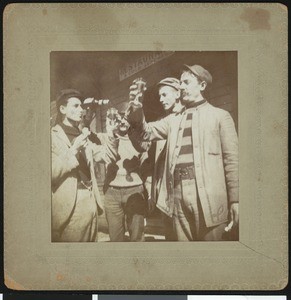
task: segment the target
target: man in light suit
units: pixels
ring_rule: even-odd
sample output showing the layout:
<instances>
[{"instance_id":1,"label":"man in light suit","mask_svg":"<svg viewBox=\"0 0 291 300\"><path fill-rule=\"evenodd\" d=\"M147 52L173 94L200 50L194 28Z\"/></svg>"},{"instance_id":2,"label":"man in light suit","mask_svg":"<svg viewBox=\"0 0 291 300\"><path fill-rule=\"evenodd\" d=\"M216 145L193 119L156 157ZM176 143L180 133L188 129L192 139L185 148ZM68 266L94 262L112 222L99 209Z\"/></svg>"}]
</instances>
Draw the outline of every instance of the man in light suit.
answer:
<instances>
[{"instance_id":1,"label":"man in light suit","mask_svg":"<svg viewBox=\"0 0 291 300\"><path fill-rule=\"evenodd\" d=\"M229 229L238 224L238 144L237 135L233 120L227 111L212 106L203 95L207 86L212 83L212 76L206 69L199 65L189 66L185 65L182 73L180 86L182 95L180 100L186 108L178 113L170 115L158 121L146 123L141 104L131 100L132 111L128 118L131 125L140 135L140 139L144 141L167 139L167 148L165 160L165 166L158 196L159 207L164 213L173 218L173 227L176 241L223 241L225 228ZM137 88L131 85L130 99L134 99Z\"/></svg>"},{"instance_id":2,"label":"man in light suit","mask_svg":"<svg viewBox=\"0 0 291 300\"><path fill-rule=\"evenodd\" d=\"M51 131L52 159L52 242L92 242L97 241L97 216L103 212L103 202L100 196L95 175L94 162L104 161L108 165L111 161L116 160L117 154L116 140L113 134L113 129L107 126L108 133L104 135L93 136L87 128L80 129L80 125L83 116L82 97L79 91L69 89L61 92L57 100L58 115L56 124Z\"/></svg>"}]
</instances>

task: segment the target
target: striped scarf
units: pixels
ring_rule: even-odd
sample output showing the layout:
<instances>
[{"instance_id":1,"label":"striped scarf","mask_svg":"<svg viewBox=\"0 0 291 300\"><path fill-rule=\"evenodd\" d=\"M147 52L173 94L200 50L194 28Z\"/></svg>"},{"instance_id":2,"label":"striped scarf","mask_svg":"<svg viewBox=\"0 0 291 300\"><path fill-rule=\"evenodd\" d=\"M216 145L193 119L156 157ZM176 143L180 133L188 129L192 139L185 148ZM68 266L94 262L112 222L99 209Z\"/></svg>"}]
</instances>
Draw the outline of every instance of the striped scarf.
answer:
<instances>
[{"instance_id":1,"label":"striped scarf","mask_svg":"<svg viewBox=\"0 0 291 300\"><path fill-rule=\"evenodd\" d=\"M183 168L194 165L193 149L192 136L192 112L188 112L187 116L186 117L185 125L182 138L180 152L177 160L176 167L177 168Z\"/></svg>"}]
</instances>

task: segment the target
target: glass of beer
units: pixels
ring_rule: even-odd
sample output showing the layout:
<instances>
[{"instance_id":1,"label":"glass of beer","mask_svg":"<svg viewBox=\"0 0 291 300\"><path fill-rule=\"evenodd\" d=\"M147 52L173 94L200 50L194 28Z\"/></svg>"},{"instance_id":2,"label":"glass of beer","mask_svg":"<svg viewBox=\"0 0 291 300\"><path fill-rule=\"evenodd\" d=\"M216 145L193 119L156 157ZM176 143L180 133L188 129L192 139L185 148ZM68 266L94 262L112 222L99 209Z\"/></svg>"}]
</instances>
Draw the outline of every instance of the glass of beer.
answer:
<instances>
[{"instance_id":1,"label":"glass of beer","mask_svg":"<svg viewBox=\"0 0 291 300\"><path fill-rule=\"evenodd\" d=\"M118 116L119 114L117 109L113 107L112 107L108 109L107 112L107 119L108 117L110 121L110 125L114 125L118 120Z\"/></svg>"}]
</instances>

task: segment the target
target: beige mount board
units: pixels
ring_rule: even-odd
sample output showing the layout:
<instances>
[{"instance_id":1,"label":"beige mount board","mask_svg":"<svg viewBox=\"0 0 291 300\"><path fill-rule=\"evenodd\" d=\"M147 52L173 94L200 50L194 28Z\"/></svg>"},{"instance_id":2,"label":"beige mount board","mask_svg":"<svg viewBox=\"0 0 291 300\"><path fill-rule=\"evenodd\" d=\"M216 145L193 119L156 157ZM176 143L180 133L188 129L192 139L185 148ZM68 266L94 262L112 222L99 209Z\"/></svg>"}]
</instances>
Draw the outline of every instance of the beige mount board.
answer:
<instances>
[{"instance_id":1,"label":"beige mount board","mask_svg":"<svg viewBox=\"0 0 291 300\"><path fill-rule=\"evenodd\" d=\"M4 160L5 182L4 217L4 261L5 283L10 289L37 290L248 290L280 290L288 283L287 193L287 8L281 4L213 3L205 4L163 3L117 4L47 4L9 4L4 11ZM238 127L240 158L239 165L240 191L240 236L238 242L144 243L50 243L50 212L51 208L50 169L50 51L238 51Z\"/></svg>"}]
</instances>

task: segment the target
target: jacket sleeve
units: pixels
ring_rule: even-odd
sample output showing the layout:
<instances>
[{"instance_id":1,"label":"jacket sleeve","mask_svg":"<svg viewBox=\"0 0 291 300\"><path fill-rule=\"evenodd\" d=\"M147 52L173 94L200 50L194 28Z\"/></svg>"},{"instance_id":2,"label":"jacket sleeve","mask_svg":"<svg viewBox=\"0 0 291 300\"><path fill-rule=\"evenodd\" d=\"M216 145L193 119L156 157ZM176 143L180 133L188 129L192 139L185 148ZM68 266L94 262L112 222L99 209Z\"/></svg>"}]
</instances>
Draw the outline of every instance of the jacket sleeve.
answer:
<instances>
[{"instance_id":1,"label":"jacket sleeve","mask_svg":"<svg viewBox=\"0 0 291 300\"><path fill-rule=\"evenodd\" d=\"M130 128L130 129L128 132L128 136L132 144L136 151L137 151L140 153L146 152L150 149L151 145L151 143L150 141L146 141L142 140L140 136L139 131L132 128Z\"/></svg>"},{"instance_id":2,"label":"jacket sleeve","mask_svg":"<svg viewBox=\"0 0 291 300\"><path fill-rule=\"evenodd\" d=\"M169 116L157 121L148 123L145 121L145 117L142 108L140 108L130 114L128 120L136 134L142 142L143 141L152 141L166 139L168 134L169 128Z\"/></svg>"},{"instance_id":3,"label":"jacket sleeve","mask_svg":"<svg viewBox=\"0 0 291 300\"><path fill-rule=\"evenodd\" d=\"M222 152L223 158L225 175L228 195L229 202L231 203L239 201L238 192L239 187L238 168L238 140L236 131L235 126L233 120L231 116L228 112L224 111L221 119L220 126L220 132Z\"/></svg>"},{"instance_id":4,"label":"jacket sleeve","mask_svg":"<svg viewBox=\"0 0 291 300\"><path fill-rule=\"evenodd\" d=\"M62 147L58 147L56 140L57 138L53 133L52 135L52 184L56 184L63 176L70 172L74 169L79 165L79 163L76 157L72 151L68 148Z\"/></svg>"},{"instance_id":5,"label":"jacket sleeve","mask_svg":"<svg viewBox=\"0 0 291 300\"><path fill-rule=\"evenodd\" d=\"M92 143L93 158L95 162L104 162L107 164L117 161L119 159L118 150L119 140L116 138L110 137L106 134L104 133L100 133L99 132L98 137L101 141L101 145L97 145Z\"/></svg>"}]
</instances>

